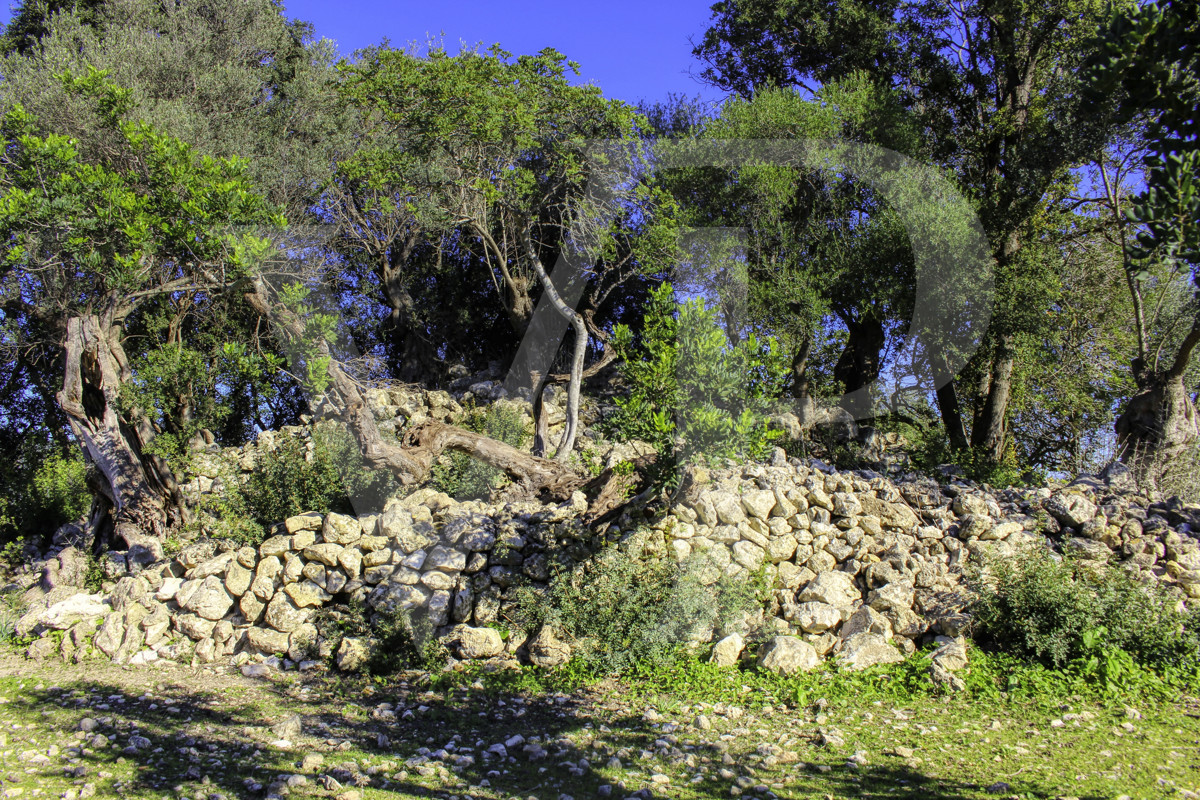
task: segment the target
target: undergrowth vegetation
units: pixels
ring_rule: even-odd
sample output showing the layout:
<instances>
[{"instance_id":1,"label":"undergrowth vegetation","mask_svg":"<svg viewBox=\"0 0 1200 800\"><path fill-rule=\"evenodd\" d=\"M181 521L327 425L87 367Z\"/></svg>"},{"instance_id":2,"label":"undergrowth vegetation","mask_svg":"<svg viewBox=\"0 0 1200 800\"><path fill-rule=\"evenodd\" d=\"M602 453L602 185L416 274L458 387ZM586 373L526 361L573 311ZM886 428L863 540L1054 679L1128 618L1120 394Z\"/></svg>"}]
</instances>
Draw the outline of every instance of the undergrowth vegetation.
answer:
<instances>
[{"instance_id":1,"label":"undergrowth vegetation","mask_svg":"<svg viewBox=\"0 0 1200 800\"><path fill-rule=\"evenodd\" d=\"M574 640L575 668L597 675L626 674L671 663L680 652L709 640L714 630L735 623L761 606L760 581L725 578L711 580L720 573L703 553L680 564L669 558L636 558L616 548L606 549L588 562L573 569L556 566L545 589L526 584L517 589L518 624L533 633L546 624Z\"/></svg>"},{"instance_id":2,"label":"undergrowth vegetation","mask_svg":"<svg viewBox=\"0 0 1200 800\"><path fill-rule=\"evenodd\" d=\"M992 559L971 572L969 578L975 597L972 609L976 638L986 647L1057 669L1083 658L1101 657L1119 660L1118 651L1149 668L1194 670L1200 666L1200 613L1180 611L1177 600L1159 583L1143 583L1124 569L1114 566L1102 567L1067 556L1060 557L1042 548L1030 548L1014 558Z\"/></svg>"},{"instance_id":3,"label":"undergrowth vegetation","mask_svg":"<svg viewBox=\"0 0 1200 800\"><path fill-rule=\"evenodd\" d=\"M346 638L362 639L367 643L368 655L362 671L374 676L386 676L405 669L437 670L445 664L447 655L445 648L434 636L428 617L403 611L395 613L371 612L360 602L342 606L329 606L322 608L314 622L321 635L326 641L327 660L331 667L335 665L337 652ZM314 657L320 655L315 651L307 655Z\"/></svg>"},{"instance_id":4,"label":"undergrowth vegetation","mask_svg":"<svg viewBox=\"0 0 1200 800\"><path fill-rule=\"evenodd\" d=\"M202 507L205 513L202 524L208 535L256 545L264 538L272 525L294 515L310 511L354 514L356 510L381 508L386 497L397 488L389 472L366 468L356 443L345 428L333 423L319 423L312 428L311 450L300 437L281 437L273 449L259 448L254 469L245 483L240 483L232 469L227 469L222 477L222 491L203 496Z\"/></svg>"},{"instance_id":5,"label":"undergrowth vegetation","mask_svg":"<svg viewBox=\"0 0 1200 800\"><path fill-rule=\"evenodd\" d=\"M38 442L31 436L0 465L0 544L23 538L35 540L49 537L59 526L83 517L89 510L92 500L86 479L87 470L81 453L73 450L66 454L47 442Z\"/></svg>"},{"instance_id":6,"label":"undergrowth vegetation","mask_svg":"<svg viewBox=\"0 0 1200 800\"><path fill-rule=\"evenodd\" d=\"M618 324L612 341L622 360L619 369L630 389L628 396L617 400L615 413L603 422L607 433L617 439L639 439L649 443L668 460L718 459L741 456L760 460L782 436L767 423L770 402L781 395L787 379L786 360L772 337L760 338L752 334L732 344L718 323L718 311L699 299L676 304L673 286L664 284L649 295L641 335L637 341L628 327Z\"/></svg>"}]
</instances>

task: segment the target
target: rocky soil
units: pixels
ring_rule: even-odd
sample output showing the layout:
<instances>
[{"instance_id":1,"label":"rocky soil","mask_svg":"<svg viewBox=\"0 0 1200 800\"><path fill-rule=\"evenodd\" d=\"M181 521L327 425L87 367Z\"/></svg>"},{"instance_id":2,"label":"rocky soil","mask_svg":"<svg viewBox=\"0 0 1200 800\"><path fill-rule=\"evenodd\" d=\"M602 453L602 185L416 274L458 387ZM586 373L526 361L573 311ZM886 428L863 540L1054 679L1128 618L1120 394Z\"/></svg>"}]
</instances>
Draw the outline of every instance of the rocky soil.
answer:
<instances>
[{"instance_id":1,"label":"rocky soil","mask_svg":"<svg viewBox=\"0 0 1200 800\"><path fill-rule=\"evenodd\" d=\"M925 697L902 703L872 701L869 689L856 699L817 699L810 705L696 701L634 684L604 683L566 693L493 691L467 676L456 688L430 687L428 675L408 674L384 683L277 672L268 679L249 679L229 667L188 667L162 661L153 666L31 664L18 655L0 657L0 797L63 797L195 798L285 797L354 800L398 797L554 800L566 798L887 797L936 798L1196 797L1200 781L1200 710L1195 704L1105 705L1066 699L1060 704L978 703L955 697Z\"/></svg>"}]
</instances>

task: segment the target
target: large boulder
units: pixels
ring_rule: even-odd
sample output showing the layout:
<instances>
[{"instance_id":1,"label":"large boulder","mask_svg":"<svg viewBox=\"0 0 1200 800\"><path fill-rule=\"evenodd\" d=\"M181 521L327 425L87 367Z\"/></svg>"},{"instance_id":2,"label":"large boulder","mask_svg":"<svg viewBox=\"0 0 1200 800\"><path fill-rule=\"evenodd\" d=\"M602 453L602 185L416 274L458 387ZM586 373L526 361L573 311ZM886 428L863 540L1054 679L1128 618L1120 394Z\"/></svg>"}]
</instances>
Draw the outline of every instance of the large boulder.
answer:
<instances>
[{"instance_id":1,"label":"large boulder","mask_svg":"<svg viewBox=\"0 0 1200 800\"><path fill-rule=\"evenodd\" d=\"M761 646L758 656L758 667L775 673L787 675L814 669L821 664L821 659L814 647L803 640L793 636L775 636Z\"/></svg>"}]
</instances>

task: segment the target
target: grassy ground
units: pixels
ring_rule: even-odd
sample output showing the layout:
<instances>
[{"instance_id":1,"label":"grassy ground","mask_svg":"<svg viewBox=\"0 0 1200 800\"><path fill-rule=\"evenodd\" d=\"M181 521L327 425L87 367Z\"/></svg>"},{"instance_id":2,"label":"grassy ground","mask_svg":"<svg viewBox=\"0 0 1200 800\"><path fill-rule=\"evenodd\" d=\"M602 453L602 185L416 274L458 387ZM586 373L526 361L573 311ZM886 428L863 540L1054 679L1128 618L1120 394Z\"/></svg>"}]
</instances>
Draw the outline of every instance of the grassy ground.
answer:
<instances>
[{"instance_id":1,"label":"grassy ground","mask_svg":"<svg viewBox=\"0 0 1200 800\"><path fill-rule=\"evenodd\" d=\"M9 653L0 657L0 797L259 798L268 792L298 798L531 798L652 797L659 798L794 797L798 798L1183 797L1200 790L1200 704L1191 697L1088 699L1037 693L1024 699L941 696L919 691L903 698L876 688L891 676L855 678L856 684L812 683L803 691L742 673L700 667L696 673L554 691L532 673L501 675L470 674L433 680L419 673L385 680L289 674L257 681L226 670L35 663ZM488 750L506 742L505 756Z\"/></svg>"}]
</instances>

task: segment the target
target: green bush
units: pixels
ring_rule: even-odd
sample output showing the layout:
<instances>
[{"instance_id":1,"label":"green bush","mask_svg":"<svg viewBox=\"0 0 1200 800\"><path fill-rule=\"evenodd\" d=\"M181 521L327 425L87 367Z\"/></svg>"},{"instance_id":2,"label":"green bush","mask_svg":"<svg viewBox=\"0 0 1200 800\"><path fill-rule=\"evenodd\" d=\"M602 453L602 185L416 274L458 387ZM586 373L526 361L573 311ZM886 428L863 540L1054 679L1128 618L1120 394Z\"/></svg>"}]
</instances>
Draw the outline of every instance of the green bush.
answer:
<instances>
[{"instance_id":1,"label":"green bush","mask_svg":"<svg viewBox=\"0 0 1200 800\"><path fill-rule=\"evenodd\" d=\"M749 336L733 345L718 322L717 311L700 300L677 304L670 283L651 292L639 342L626 326L617 326L612 342L622 360L620 370L630 389L628 397L616 400L617 410L604 421L605 432L617 439L640 439L653 445L660 454L677 457L680 462L702 457L710 459L745 456L756 459L764 457L782 433L769 427L767 412L771 401L780 395L787 379L787 367L774 339Z\"/></svg>"},{"instance_id":2,"label":"green bush","mask_svg":"<svg viewBox=\"0 0 1200 800\"><path fill-rule=\"evenodd\" d=\"M384 500L397 487L390 473L365 466L355 441L345 429L333 423L315 425L312 435L313 447L311 462L307 457L304 443L298 438L284 439L275 450L263 453L248 483L240 489L247 515L264 527L306 511L353 513L355 504L365 508L382 508Z\"/></svg>"},{"instance_id":3,"label":"green bush","mask_svg":"<svg viewBox=\"0 0 1200 800\"><path fill-rule=\"evenodd\" d=\"M91 496L86 484L86 467L82 458L74 452L70 457L57 453L44 460L34 473L33 478L34 499L40 509L50 518L58 520L58 525L78 519L87 513L91 504Z\"/></svg>"},{"instance_id":4,"label":"green bush","mask_svg":"<svg viewBox=\"0 0 1200 800\"><path fill-rule=\"evenodd\" d=\"M433 467L431 486L459 500L486 498L508 481L503 471L477 460L466 454L455 452L448 455L449 465L438 464ZM484 409L470 408L460 424L469 430L484 434L517 448L523 448L528 445L531 435L524 418L516 407L505 403L496 403Z\"/></svg>"},{"instance_id":5,"label":"green bush","mask_svg":"<svg viewBox=\"0 0 1200 800\"><path fill-rule=\"evenodd\" d=\"M666 664L676 658L680 650L699 632L715 627L758 605L754 584L744 581L722 581L707 587L700 581L700 574L707 564L706 556L698 555L681 564L669 559L642 559L610 547L574 569L554 568L548 587L539 589L527 584L517 589L517 614L519 625L532 632L546 624L573 640L574 657L595 674L625 674Z\"/></svg>"},{"instance_id":6,"label":"green bush","mask_svg":"<svg viewBox=\"0 0 1200 800\"><path fill-rule=\"evenodd\" d=\"M1192 668L1200 658L1200 618L1195 611L1188 615L1177 610L1177 601L1159 584L1143 584L1125 570L1114 566L1100 569L1067 556L1059 560L1043 549L1031 548L1016 557L990 560L969 576L975 596L971 609L977 638L985 646L1059 669L1074 661L1122 650L1142 665L1155 668Z\"/></svg>"}]
</instances>

